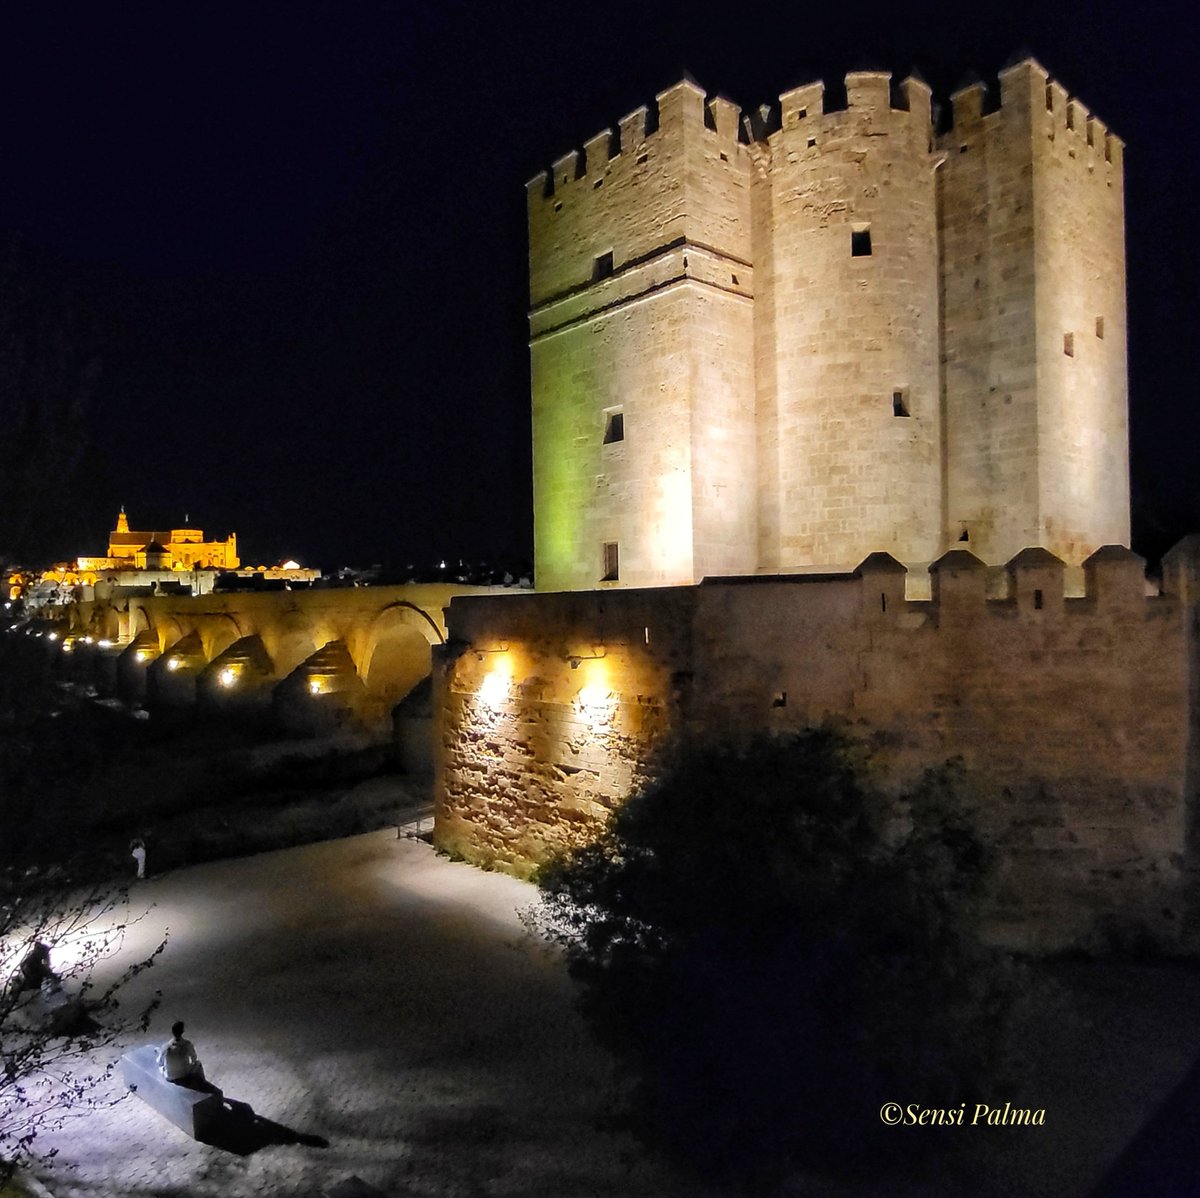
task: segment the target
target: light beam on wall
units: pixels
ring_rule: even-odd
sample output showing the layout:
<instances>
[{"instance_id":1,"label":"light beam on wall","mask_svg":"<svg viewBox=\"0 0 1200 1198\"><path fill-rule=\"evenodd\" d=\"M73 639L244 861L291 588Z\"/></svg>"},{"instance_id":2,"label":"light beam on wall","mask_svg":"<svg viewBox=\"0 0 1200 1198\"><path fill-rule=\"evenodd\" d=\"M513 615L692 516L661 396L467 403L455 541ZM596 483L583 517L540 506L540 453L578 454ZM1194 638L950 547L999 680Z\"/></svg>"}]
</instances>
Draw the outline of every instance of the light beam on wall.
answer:
<instances>
[{"instance_id":1,"label":"light beam on wall","mask_svg":"<svg viewBox=\"0 0 1200 1198\"><path fill-rule=\"evenodd\" d=\"M509 699L511 689L513 672L513 663L508 651L507 641L498 644L495 648L484 650L476 650L476 656L479 661L489 661L490 667L480 683L477 694L481 703L492 711L497 711L506 705Z\"/></svg>"},{"instance_id":2,"label":"light beam on wall","mask_svg":"<svg viewBox=\"0 0 1200 1198\"><path fill-rule=\"evenodd\" d=\"M611 702L611 693L602 685L590 684L581 688L578 696L581 707L589 713L602 713L608 710Z\"/></svg>"},{"instance_id":3,"label":"light beam on wall","mask_svg":"<svg viewBox=\"0 0 1200 1198\"><path fill-rule=\"evenodd\" d=\"M576 694L574 704L580 716L592 725L605 724L612 718L618 699L612 688L608 661L601 656L582 661L584 673L583 684Z\"/></svg>"},{"instance_id":4,"label":"light beam on wall","mask_svg":"<svg viewBox=\"0 0 1200 1198\"><path fill-rule=\"evenodd\" d=\"M681 468L662 472L655 481L655 519L649 539L650 556L671 580L691 580L693 568L692 550L693 542L693 513L691 483L688 472Z\"/></svg>"},{"instance_id":5,"label":"light beam on wall","mask_svg":"<svg viewBox=\"0 0 1200 1198\"><path fill-rule=\"evenodd\" d=\"M480 701L491 710L496 711L505 705L508 699L511 687L511 664L505 659L501 658L485 676L480 685L478 693Z\"/></svg>"}]
</instances>

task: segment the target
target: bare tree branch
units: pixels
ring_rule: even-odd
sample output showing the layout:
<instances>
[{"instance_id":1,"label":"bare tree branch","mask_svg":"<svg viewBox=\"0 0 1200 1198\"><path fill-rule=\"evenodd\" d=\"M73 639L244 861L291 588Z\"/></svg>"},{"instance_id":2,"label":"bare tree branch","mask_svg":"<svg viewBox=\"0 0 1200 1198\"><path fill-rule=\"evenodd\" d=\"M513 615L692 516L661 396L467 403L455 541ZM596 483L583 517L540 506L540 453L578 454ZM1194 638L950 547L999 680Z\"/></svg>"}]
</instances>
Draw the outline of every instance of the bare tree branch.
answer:
<instances>
[{"instance_id":1,"label":"bare tree branch","mask_svg":"<svg viewBox=\"0 0 1200 1198\"><path fill-rule=\"evenodd\" d=\"M74 888L64 879L48 879L32 872L21 873L9 868L0 885L0 1105L0 1171L37 1156L36 1140L42 1131L61 1127L69 1119L112 1103L102 1084L112 1076L113 1063L101 1063L107 1049L136 1030L145 1032L160 999L157 993L131 1010L121 1008L121 998L128 985L150 968L165 948L165 939L150 952L102 983L96 980L122 949L128 933L145 915L131 916L128 889L97 884Z\"/></svg>"}]
</instances>

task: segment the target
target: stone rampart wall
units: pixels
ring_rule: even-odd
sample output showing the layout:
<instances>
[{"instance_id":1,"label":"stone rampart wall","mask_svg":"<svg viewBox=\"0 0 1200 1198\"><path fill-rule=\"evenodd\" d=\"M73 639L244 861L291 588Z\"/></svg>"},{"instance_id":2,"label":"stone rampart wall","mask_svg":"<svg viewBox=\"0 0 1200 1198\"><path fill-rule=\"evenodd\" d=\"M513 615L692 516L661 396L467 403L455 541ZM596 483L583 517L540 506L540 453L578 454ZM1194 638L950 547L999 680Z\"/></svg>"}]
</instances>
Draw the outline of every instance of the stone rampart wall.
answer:
<instances>
[{"instance_id":1,"label":"stone rampart wall","mask_svg":"<svg viewBox=\"0 0 1200 1198\"><path fill-rule=\"evenodd\" d=\"M454 600L449 612L450 644L435 655L435 719L439 719L437 842L475 862L527 875L552 851L588 838L654 768L659 753L682 742L834 722L867 745L876 775L896 794L946 759L962 758L965 794L1002 859L993 930L1010 943L1039 947L1098 942L1111 926L1136 927L1169 941L1184 928L1193 738L1193 594L1171 573L1164 593L1148 594L1139 559L1124 549L1104 549L1089 560L1085 597L1063 598L1063 564L1043 550L1026 550L1010 564L1008 597L987 599L983 565L963 550L947 554L932 567L933 601L905 601L903 568L876 554L851 575L713 580L692 588Z\"/></svg>"}]
</instances>

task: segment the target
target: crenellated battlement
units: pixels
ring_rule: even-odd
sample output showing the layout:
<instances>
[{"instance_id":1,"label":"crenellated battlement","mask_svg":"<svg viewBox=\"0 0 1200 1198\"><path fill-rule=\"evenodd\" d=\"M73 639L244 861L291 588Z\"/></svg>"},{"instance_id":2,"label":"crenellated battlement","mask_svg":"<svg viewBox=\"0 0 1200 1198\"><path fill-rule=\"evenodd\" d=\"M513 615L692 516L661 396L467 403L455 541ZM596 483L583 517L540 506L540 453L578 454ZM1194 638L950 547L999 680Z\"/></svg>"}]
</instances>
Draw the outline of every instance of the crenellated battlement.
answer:
<instances>
[{"instance_id":1,"label":"crenellated battlement","mask_svg":"<svg viewBox=\"0 0 1200 1198\"><path fill-rule=\"evenodd\" d=\"M1179 571L1169 576L1164 590L1146 578L1145 560L1124 546L1108 545L1097 550L1083 562L1084 588L1082 594L1067 594L1067 563L1042 547L1029 547L1019 552L1004 565L1004 593L990 593L987 565L965 548L951 550L929 565L931 600L904 600L908 569L887 554L871 554L852 574L864 584L863 609L898 618L904 613L918 612L930 615L935 626L939 613L974 618L988 614L1001 617L1017 615L1049 620L1064 616L1111 618L1115 613L1148 612L1165 600L1188 598Z\"/></svg>"},{"instance_id":2,"label":"crenellated battlement","mask_svg":"<svg viewBox=\"0 0 1200 1198\"><path fill-rule=\"evenodd\" d=\"M661 145L689 129L702 130L721 143L765 141L776 132L807 120L813 128L822 117L861 112L912 114L921 122L929 122L931 90L921 79L910 75L894 90L890 71L851 71L845 77L846 105L827 109L825 82L817 80L782 93L777 104L745 109L719 94L709 98L702 88L688 77L657 95L654 107L640 106L619 120L616 130L605 128L555 160L550 169L537 172L526 184L530 201L558 198L576 182L600 177L615 158L654 153Z\"/></svg>"},{"instance_id":3,"label":"crenellated battlement","mask_svg":"<svg viewBox=\"0 0 1200 1198\"><path fill-rule=\"evenodd\" d=\"M932 134L931 88L919 78L911 75L897 85L889 71L852 71L845 76L845 103L831 102L824 81L815 81L781 93L778 105L764 106L743 120L748 136L756 141L791 152L821 151L832 136L841 141L848 135L871 136L904 128L912 134L914 144L922 154L928 150Z\"/></svg>"},{"instance_id":4,"label":"crenellated battlement","mask_svg":"<svg viewBox=\"0 0 1200 1198\"><path fill-rule=\"evenodd\" d=\"M620 120L616 130L604 129L533 176L526 185L531 198L549 199L583 178L596 178L612 160L621 154L651 152L686 127L701 128L721 140L766 141L777 131L789 130L806 121L811 129L821 117L863 110L894 113L911 112L923 121L931 116L932 89L917 76L909 76L894 90L890 71L852 71L845 75L846 105L826 108L826 86L820 79L791 89L780 94L778 104L744 109L720 95L707 100L703 89L688 77L656 96L655 107L639 106ZM989 111L990 87L975 75L950 95L952 123L944 137L961 136L989 117L1005 118L1011 111L1034 114L1044 108L1046 135L1072 134L1105 161L1120 165L1124 142L1030 57L1002 69L998 75L999 100Z\"/></svg>"},{"instance_id":5,"label":"crenellated battlement","mask_svg":"<svg viewBox=\"0 0 1200 1198\"><path fill-rule=\"evenodd\" d=\"M619 120L616 127L603 129L554 161L549 171L539 171L526 184L530 201L556 198L559 202L576 182L587 180L594 185L617 161L642 166L666 144L673 144L688 131L708 135L714 146L720 144L726 148L725 161L729 159L728 147L738 142L740 109L735 103L719 95L709 98L698 84L686 77L658 94L653 107L639 106Z\"/></svg>"},{"instance_id":6,"label":"crenellated battlement","mask_svg":"<svg viewBox=\"0 0 1200 1198\"><path fill-rule=\"evenodd\" d=\"M1053 141L1060 136L1078 139L1071 144L1087 148L1105 162L1121 166L1124 143L1078 99L1074 97L1034 59L1026 58L1000 70L998 77L998 103L990 109L987 101L993 93L984 81L974 76L951 94L952 122L942 140L953 141L977 130L981 122L991 122L1004 126L1011 118L1033 121L1034 129Z\"/></svg>"}]
</instances>

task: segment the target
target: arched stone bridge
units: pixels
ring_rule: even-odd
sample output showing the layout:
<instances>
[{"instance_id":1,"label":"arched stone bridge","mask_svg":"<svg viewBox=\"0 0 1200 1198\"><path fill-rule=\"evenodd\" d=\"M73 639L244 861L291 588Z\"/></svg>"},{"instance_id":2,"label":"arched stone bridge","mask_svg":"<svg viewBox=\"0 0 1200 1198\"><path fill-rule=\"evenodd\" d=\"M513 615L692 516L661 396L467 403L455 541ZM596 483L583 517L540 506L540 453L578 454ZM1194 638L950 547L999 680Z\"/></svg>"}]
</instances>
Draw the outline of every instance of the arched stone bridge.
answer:
<instances>
[{"instance_id":1,"label":"arched stone bridge","mask_svg":"<svg viewBox=\"0 0 1200 1198\"><path fill-rule=\"evenodd\" d=\"M163 707L196 703L230 709L273 706L295 730L326 728L352 719L379 732L389 726L394 709L431 671L431 647L446 640L445 609L454 595L503 593L507 588L413 583L403 586L219 593L199 597L164 595L136 596L118 592L69 606L63 648L82 657L93 657L124 699Z\"/></svg>"}]
</instances>

